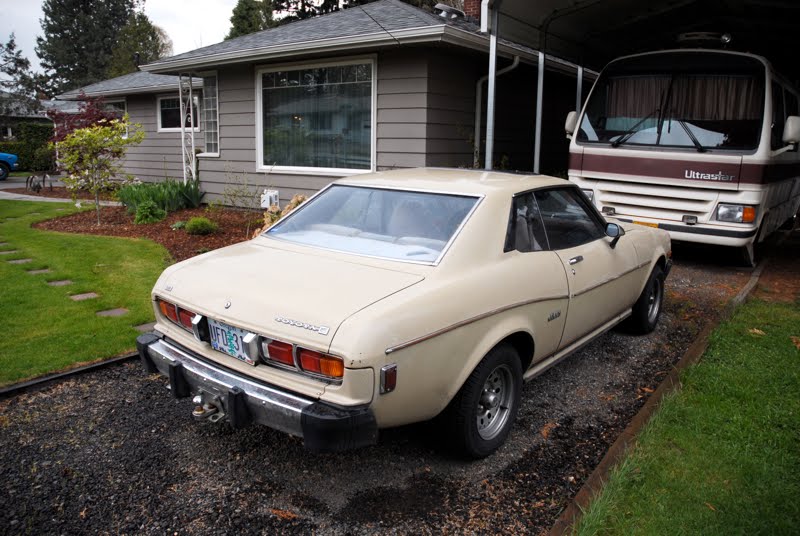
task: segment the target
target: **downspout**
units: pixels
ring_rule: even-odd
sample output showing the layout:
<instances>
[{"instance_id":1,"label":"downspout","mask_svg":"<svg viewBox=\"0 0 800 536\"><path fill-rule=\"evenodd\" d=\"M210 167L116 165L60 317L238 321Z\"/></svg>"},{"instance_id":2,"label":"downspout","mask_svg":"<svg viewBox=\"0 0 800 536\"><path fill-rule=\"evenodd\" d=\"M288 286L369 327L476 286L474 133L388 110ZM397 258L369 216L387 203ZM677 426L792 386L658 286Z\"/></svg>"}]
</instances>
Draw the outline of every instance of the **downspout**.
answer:
<instances>
[{"instance_id":1,"label":"downspout","mask_svg":"<svg viewBox=\"0 0 800 536\"><path fill-rule=\"evenodd\" d=\"M489 74L483 76L477 81L476 86L475 124L474 133L473 156L473 167L478 168L480 164L480 144L482 124L482 92L483 84L489 79ZM496 72L495 79L504 74L516 68L519 64L520 56L514 56L512 64Z\"/></svg>"}]
</instances>

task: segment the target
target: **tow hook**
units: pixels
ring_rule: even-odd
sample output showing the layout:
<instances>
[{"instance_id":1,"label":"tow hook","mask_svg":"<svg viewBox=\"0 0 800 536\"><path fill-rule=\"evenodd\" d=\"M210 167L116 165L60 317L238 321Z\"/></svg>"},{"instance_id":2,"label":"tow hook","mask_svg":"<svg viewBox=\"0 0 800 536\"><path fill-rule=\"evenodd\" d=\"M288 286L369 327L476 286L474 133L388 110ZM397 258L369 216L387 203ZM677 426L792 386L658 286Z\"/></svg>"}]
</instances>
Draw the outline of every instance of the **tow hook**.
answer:
<instances>
[{"instance_id":1,"label":"tow hook","mask_svg":"<svg viewBox=\"0 0 800 536\"><path fill-rule=\"evenodd\" d=\"M210 400L205 400L205 396L202 394L194 397L193 402L195 407L191 415L197 420L208 420L215 423L221 420L225 417L225 412L220 408L222 407L218 399L215 397Z\"/></svg>"}]
</instances>

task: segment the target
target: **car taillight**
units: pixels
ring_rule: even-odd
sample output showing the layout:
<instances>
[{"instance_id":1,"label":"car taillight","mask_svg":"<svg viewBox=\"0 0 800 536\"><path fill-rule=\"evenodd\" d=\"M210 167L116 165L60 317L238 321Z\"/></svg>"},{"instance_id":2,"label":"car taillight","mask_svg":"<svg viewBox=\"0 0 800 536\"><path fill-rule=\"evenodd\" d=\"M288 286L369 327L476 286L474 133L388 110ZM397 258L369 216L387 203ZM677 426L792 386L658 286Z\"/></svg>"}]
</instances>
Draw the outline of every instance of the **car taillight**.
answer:
<instances>
[{"instance_id":1,"label":"car taillight","mask_svg":"<svg viewBox=\"0 0 800 536\"><path fill-rule=\"evenodd\" d=\"M266 339L262 347L265 357L270 360L289 366L294 367L293 349L292 345L284 342Z\"/></svg>"},{"instance_id":2,"label":"car taillight","mask_svg":"<svg viewBox=\"0 0 800 536\"><path fill-rule=\"evenodd\" d=\"M298 354L299 360L302 370L313 373L335 378L342 378L344 371L344 364L341 358L302 348L298 348Z\"/></svg>"},{"instance_id":3,"label":"car taillight","mask_svg":"<svg viewBox=\"0 0 800 536\"><path fill-rule=\"evenodd\" d=\"M178 311L179 324L186 329L192 331L192 319L197 315L193 312L185 309L179 308Z\"/></svg>"},{"instance_id":4,"label":"car taillight","mask_svg":"<svg viewBox=\"0 0 800 536\"><path fill-rule=\"evenodd\" d=\"M176 305L161 299L156 298L159 310L164 316L177 325L190 332L194 332L193 319L198 315L194 312L177 306Z\"/></svg>"},{"instance_id":5,"label":"car taillight","mask_svg":"<svg viewBox=\"0 0 800 536\"><path fill-rule=\"evenodd\" d=\"M157 298L159 309L163 315L176 324L179 323L178 317L177 306L171 303L162 300Z\"/></svg>"}]
</instances>

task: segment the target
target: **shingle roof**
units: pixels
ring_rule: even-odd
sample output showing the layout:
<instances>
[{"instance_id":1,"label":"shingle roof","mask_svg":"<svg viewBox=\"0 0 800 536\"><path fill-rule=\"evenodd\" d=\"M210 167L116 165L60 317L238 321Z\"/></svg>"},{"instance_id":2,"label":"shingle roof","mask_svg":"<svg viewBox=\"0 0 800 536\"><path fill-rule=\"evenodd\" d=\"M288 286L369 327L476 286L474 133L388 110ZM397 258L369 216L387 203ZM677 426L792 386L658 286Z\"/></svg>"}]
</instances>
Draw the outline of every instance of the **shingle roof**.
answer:
<instances>
[{"instance_id":1,"label":"shingle roof","mask_svg":"<svg viewBox=\"0 0 800 536\"><path fill-rule=\"evenodd\" d=\"M77 100L82 90L87 96L108 96L158 92L166 90L178 90L178 76L155 74L143 71L139 71L118 77L93 84L77 89L66 92L58 96L59 99L68 100ZM202 79L193 77L192 84L196 87L202 87Z\"/></svg>"},{"instance_id":2,"label":"shingle roof","mask_svg":"<svg viewBox=\"0 0 800 536\"><path fill-rule=\"evenodd\" d=\"M243 36L152 62L148 66L156 66L177 61L225 53L258 49L271 46L375 33L443 24L443 19L397 0L384 0L360 6L342 10L329 14L302 20Z\"/></svg>"},{"instance_id":3,"label":"shingle roof","mask_svg":"<svg viewBox=\"0 0 800 536\"><path fill-rule=\"evenodd\" d=\"M231 57L255 56L269 48L308 44L317 44L326 40L356 40L362 36L381 35L391 38L391 33L412 30L451 27L475 34L480 34L478 25L466 19L446 19L397 0L380 0L375 2L342 10L321 16L302 20L218 43L150 63L144 69L164 72L173 65L203 64L216 57L222 62Z\"/></svg>"}]
</instances>

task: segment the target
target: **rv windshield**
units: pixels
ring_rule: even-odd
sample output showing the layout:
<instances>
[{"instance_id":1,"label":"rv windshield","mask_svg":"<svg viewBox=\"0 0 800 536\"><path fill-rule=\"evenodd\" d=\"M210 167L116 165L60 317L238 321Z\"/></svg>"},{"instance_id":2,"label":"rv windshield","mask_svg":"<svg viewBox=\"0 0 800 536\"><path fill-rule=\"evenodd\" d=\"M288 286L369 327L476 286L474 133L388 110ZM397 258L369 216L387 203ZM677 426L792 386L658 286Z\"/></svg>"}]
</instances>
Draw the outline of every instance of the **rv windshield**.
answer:
<instances>
[{"instance_id":1,"label":"rv windshield","mask_svg":"<svg viewBox=\"0 0 800 536\"><path fill-rule=\"evenodd\" d=\"M710 149L739 150L753 150L757 148L761 133L765 104L765 66L753 58L729 54L686 51L664 54L643 55L613 62L603 72L594 87L581 123L577 139L583 143L605 143L617 147L621 145L679 147L694 148L699 151Z\"/></svg>"}]
</instances>

